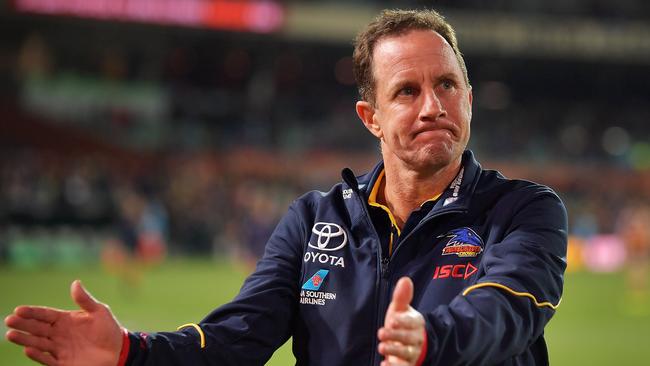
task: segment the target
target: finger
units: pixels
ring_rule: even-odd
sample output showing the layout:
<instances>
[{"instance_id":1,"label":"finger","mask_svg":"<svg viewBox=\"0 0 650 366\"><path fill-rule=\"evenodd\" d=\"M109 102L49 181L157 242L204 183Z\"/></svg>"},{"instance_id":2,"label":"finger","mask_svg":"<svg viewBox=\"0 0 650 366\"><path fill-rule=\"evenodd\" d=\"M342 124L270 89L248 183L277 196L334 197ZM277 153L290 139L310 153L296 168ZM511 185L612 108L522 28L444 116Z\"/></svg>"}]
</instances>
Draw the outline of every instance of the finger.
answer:
<instances>
[{"instance_id":1,"label":"finger","mask_svg":"<svg viewBox=\"0 0 650 366\"><path fill-rule=\"evenodd\" d=\"M394 342L380 342L378 346L378 350L380 354L384 355L388 360L392 362L391 355L405 361L410 362L417 360L421 352L421 346L418 347L409 345L405 345L400 343Z\"/></svg>"},{"instance_id":2,"label":"finger","mask_svg":"<svg viewBox=\"0 0 650 366\"><path fill-rule=\"evenodd\" d=\"M40 321L51 324L56 322L60 316L63 311L61 310L47 307L37 306L20 306L15 309L14 314L22 318L27 319L32 319Z\"/></svg>"},{"instance_id":3,"label":"finger","mask_svg":"<svg viewBox=\"0 0 650 366\"><path fill-rule=\"evenodd\" d=\"M394 358L390 359L392 360L383 360L380 365L381 366L409 366L410 364L409 362L402 360Z\"/></svg>"},{"instance_id":4,"label":"finger","mask_svg":"<svg viewBox=\"0 0 650 366\"><path fill-rule=\"evenodd\" d=\"M410 345L419 346L423 344L423 334L421 331L411 330L393 329L384 327L379 330L378 335L379 340L385 342L398 342L404 344Z\"/></svg>"},{"instance_id":5,"label":"finger","mask_svg":"<svg viewBox=\"0 0 650 366\"><path fill-rule=\"evenodd\" d=\"M9 330L6 334L6 338L10 341L16 344L27 347L34 348L44 352L48 352L52 353L55 349L54 344L51 340L45 337L40 337L25 333L15 330Z\"/></svg>"},{"instance_id":6,"label":"finger","mask_svg":"<svg viewBox=\"0 0 650 366\"><path fill-rule=\"evenodd\" d=\"M50 335L52 329L50 324L48 323L32 319L27 319L14 315L10 315L5 319L5 323L8 327L32 334L37 336L46 337Z\"/></svg>"},{"instance_id":7,"label":"finger","mask_svg":"<svg viewBox=\"0 0 650 366\"><path fill-rule=\"evenodd\" d=\"M88 312L93 312L99 309L101 304L84 288L79 280L75 280L71 285L71 297L80 308Z\"/></svg>"},{"instance_id":8,"label":"finger","mask_svg":"<svg viewBox=\"0 0 650 366\"><path fill-rule=\"evenodd\" d=\"M413 297L413 283L410 278L406 277L402 277L397 283L393 292L393 297L388 309L389 312L394 311L400 312L401 311L406 311L408 310Z\"/></svg>"},{"instance_id":9,"label":"finger","mask_svg":"<svg viewBox=\"0 0 650 366\"><path fill-rule=\"evenodd\" d=\"M52 366L57 364L57 360L49 353L43 352L35 348L27 347L24 350L25 355L31 359L35 361L44 365Z\"/></svg>"},{"instance_id":10,"label":"finger","mask_svg":"<svg viewBox=\"0 0 650 366\"><path fill-rule=\"evenodd\" d=\"M414 310L410 310L410 311L398 313L394 313L386 319L385 326L392 328L417 329L424 326L424 320L420 313Z\"/></svg>"}]
</instances>

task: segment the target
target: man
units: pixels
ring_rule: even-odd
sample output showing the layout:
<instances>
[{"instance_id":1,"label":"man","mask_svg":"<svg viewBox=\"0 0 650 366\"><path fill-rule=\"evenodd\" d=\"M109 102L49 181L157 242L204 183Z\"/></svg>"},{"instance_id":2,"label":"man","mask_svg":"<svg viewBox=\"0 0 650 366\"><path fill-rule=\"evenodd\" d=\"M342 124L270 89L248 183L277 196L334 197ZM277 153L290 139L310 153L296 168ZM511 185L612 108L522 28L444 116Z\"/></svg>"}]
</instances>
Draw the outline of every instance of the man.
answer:
<instances>
[{"instance_id":1,"label":"man","mask_svg":"<svg viewBox=\"0 0 650 366\"><path fill-rule=\"evenodd\" d=\"M369 174L357 177L348 169L343 171L343 181L326 193L312 191L295 201L268 241L264 256L233 302L216 309L200 323L185 326L176 332L142 334L123 331L106 306L91 298L77 281L72 284L71 294L82 310L71 312L35 307L20 307L6 319L9 340L26 347L27 356L44 364L149 365L261 365L291 336L298 365L544 365L549 363L542 331L560 302L565 264L567 217L562 202L549 188L524 181L508 180L495 171L482 170L466 147L470 133L472 94L464 62L451 27L435 11L385 11L357 37L354 54L355 70L362 99L355 107L364 125L380 141L382 160Z\"/></svg>"}]
</instances>

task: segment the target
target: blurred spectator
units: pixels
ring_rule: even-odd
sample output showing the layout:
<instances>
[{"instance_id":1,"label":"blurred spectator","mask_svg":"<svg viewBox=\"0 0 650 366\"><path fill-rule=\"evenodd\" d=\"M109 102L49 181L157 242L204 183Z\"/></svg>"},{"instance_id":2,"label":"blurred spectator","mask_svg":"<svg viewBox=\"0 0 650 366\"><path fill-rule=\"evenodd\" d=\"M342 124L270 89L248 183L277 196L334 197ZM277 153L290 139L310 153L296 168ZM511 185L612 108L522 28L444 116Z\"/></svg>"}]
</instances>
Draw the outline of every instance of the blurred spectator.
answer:
<instances>
[{"instance_id":1,"label":"blurred spectator","mask_svg":"<svg viewBox=\"0 0 650 366\"><path fill-rule=\"evenodd\" d=\"M637 312L642 311L646 313L650 313L650 288L649 284L650 270L650 205L644 198L630 200L629 204L621 211L618 220L618 232L625 244L627 251L627 261L626 276L628 295L627 301L628 308Z\"/></svg>"},{"instance_id":2,"label":"blurred spectator","mask_svg":"<svg viewBox=\"0 0 650 366\"><path fill-rule=\"evenodd\" d=\"M153 193L141 188L134 188L131 182L116 188L114 194L118 210L115 236L107 240L103 249L102 260L106 269L119 277L122 283L120 287L130 295L139 288L145 270L152 265L156 264L163 260L166 253L167 231L167 214L164 206Z\"/></svg>"}]
</instances>

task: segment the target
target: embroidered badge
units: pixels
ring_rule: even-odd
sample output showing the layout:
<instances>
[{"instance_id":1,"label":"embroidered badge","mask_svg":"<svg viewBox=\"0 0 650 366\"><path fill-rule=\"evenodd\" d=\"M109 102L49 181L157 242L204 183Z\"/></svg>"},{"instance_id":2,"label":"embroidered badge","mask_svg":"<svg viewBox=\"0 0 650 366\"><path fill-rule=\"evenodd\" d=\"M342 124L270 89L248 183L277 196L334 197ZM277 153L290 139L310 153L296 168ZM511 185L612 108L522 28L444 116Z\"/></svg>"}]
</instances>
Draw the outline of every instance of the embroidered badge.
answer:
<instances>
[{"instance_id":1,"label":"embroidered badge","mask_svg":"<svg viewBox=\"0 0 650 366\"><path fill-rule=\"evenodd\" d=\"M455 229L445 234L438 237L441 238L450 238L449 242L445 246L442 251L442 255L456 255L459 257L477 257L483 250L484 243L480 236L470 228L466 227L462 228Z\"/></svg>"}]
</instances>

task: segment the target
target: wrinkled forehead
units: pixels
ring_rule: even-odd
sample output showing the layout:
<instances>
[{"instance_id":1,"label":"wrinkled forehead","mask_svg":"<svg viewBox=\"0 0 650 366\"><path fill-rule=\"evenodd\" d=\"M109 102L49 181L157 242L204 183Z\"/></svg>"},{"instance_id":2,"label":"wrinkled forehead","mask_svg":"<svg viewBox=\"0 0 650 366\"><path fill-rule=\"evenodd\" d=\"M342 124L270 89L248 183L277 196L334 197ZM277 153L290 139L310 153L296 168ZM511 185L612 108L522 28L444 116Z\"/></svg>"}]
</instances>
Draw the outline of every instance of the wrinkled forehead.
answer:
<instances>
[{"instance_id":1,"label":"wrinkled forehead","mask_svg":"<svg viewBox=\"0 0 650 366\"><path fill-rule=\"evenodd\" d=\"M400 33L383 36L376 41L373 50L373 57L376 55L378 50L389 48L394 48L396 44L401 46L405 49L409 49L418 50L419 46L415 43L419 44L423 41L429 41L432 45L434 44L441 48L445 45L453 54L453 50L444 37L434 30L428 29L412 29Z\"/></svg>"},{"instance_id":2,"label":"wrinkled forehead","mask_svg":"<svg viewBox=\"0 0 650 366\"><path fill-rule=\"evenodd\" d=\"M429 67L443 67L448 69L447 72L457 72L463 74L455 54L452 48L446 40L439 34L432 30L413 30L402 34L383 37L377 42L373 51L373 77L375 81L391 75L407 68L418 67L425 65Z\"/></svg>"}]
</instances>

